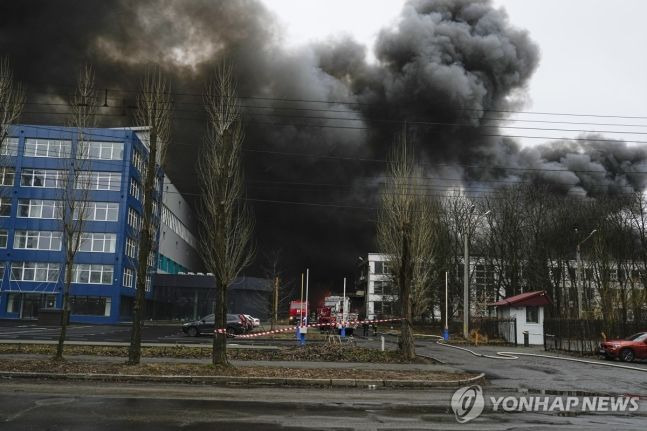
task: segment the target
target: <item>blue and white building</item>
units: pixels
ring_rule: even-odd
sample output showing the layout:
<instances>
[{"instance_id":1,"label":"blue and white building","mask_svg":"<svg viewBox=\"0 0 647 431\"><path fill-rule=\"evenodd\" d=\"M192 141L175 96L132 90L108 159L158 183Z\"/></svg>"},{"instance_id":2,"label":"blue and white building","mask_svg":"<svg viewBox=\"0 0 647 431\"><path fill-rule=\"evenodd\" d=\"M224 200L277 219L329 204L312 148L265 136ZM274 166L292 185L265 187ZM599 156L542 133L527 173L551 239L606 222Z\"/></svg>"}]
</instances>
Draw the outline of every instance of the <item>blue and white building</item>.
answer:
<instances>
[{"instance_id":1,"label":"blue and white building","mask_svg":"<svg viewBox=\"0 0 647 431\"><path fill-rule=\"evenodd\" d=\"M62 307L64 252L60 215L62 187L77 161L77 129L54 126L12 126L9 137L2 145L0 183L0 318L21 319L35 318L41 309ZM138 251L138 239L142 210L142 174L148 155L146 128L111 129L97 128L84 131L84 144L89 148L81 166L91 178L89 195L90 211L82 235L81 247L75 259L71 289L71 320L76 322L97 323L113 323L130 319L134 296ZM160 261L158 257L159 230L153 253L149 257L150 273L147 277L147 298L152 299L150 279ZM162 214L162 195L166 182L160 169L157 200L154 204L159 227Z\"/></svg>"}]
</instances>

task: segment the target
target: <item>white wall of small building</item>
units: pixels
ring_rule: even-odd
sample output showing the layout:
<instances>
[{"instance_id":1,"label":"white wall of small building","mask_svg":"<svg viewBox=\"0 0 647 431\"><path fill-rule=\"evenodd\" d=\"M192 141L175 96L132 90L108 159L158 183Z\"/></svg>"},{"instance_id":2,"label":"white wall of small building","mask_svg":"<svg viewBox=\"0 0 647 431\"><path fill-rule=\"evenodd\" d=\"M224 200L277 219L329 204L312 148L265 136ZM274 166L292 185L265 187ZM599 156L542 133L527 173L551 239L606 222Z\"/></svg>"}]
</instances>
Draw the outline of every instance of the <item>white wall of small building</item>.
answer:
<instances>
[{"instance_id":1,"label":"white wall of small building","mask_svg":"<svg viewBox=\"0 0 647 431\"><path fill-rule=\"evenodd\" d=\"M540 306L538 309L538 323L526 322L526 306L522 307L499 307L497 311L498 318L512 318L516 319L516 332L517 342L519 345L523 345L524 339L524 331L528 331L529 335L529 345L543 345L544 343L543 325L544 321L544 307ZM515 342L515 339L511 339L507 342Z\"/></svg>"}]
</instances>

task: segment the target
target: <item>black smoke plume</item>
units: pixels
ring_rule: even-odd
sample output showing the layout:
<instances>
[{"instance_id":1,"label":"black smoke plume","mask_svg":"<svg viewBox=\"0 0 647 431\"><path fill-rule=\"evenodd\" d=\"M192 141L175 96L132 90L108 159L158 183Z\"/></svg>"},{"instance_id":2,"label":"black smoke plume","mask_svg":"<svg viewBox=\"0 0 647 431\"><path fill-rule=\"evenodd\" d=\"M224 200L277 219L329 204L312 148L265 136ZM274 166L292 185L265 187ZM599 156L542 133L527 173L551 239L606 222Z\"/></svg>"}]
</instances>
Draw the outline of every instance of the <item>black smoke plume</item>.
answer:
<instances>
[{"instance_id":1,"label":"black smoke plume","mask_svg":"<svg viewBox=\"0 0 647 431\"><path fill-rule=\"evenodd\" d=\"M31 92L22 122L64 124L65 102L82 64L91 63L96 69L98 86L108 88L101 118L104 126L132 125L132 102L139 80L148 64L160 64L173 80L176 121L167 170L174 182L190 197L198 192L192 165L199 152L204 128L200 93L215 65L224 58L235 67L246 123L246 174L249 196L257 218L257 240L261 250L282 249L287 271L298 272L310 265L314 280L338 286L342 276L352 273L358 256L374 250L374 220L383 162L396 135L405 129L430 177L440 186L480 184L492 179L543 181L560 185L566 191L589 191L603 183L608 192L644 187L643 179L626 172L644 169L646 152L617 141L610 145L593 142L557 142L522 151L514 140L497 136L502 112L522 107L525 88L539 62L539 51L526 32L511 25L503 9L495 9L489 0L410 0L404 7L396 26L382 30L374 47L366 47L344 37L286 51L282 45L282 35L273 15L258 1L166 0L45 1L27 0L0 3L0 54L11 58L17 76ZM561 169L563 171L509 171L509 167ZM323 203L320 207L267 201ZM369 48L377 61L366 60Z\"/></svg>"}]
</instances>

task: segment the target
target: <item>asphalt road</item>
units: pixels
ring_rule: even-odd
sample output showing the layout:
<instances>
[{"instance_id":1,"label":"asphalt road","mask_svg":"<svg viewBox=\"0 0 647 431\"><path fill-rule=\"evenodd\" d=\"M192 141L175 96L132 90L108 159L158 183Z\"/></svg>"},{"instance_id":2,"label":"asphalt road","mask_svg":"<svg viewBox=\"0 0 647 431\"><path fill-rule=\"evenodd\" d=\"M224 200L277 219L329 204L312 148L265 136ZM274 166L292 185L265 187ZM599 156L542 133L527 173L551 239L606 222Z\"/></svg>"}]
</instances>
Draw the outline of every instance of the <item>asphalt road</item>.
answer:
<instances>
[{"instance_id":1,"label":"asphalt road","mask_svg":"<svg viewBox=\"0 0 647 431\"><path fill-rule=\"evenodd\" d=\"M431 429L480 430L545 430L592 430L601 429L644 430L647 406L642 405L642 412L637 413L562 415L554 413L493 413L487 404L483 415L466 424L458 424L449 406L453 390L412 391L261 388L236 388L174 385L115 385L103 383L61 383L35 382L27 383L7 381L0 385L0 429L10 431L51 431L76 430L117 431L211 430L244 431L267 430L425 430ZM490 391L489 395L508 395L508 393Z\"/></svg>"},{"instance_id":2,"label":"asphalt road","mask_svg":"<svg viewBox=\"0 0 647 431\"><path fill-rule=\"evenodd\" d=\"M91 325L73 324L68 327L67 340L71 341L102 342L129 342L130 332L130 325ZM43 326L36 323L5 320L0 322L0 340L32 340L48 341L58 340L59 328L52 326ZM145 324L142 335L142 342L149 343L192 344L202 343L207 344L212 343L212 338L207 335L196 337L189 337L181 331L181 324ZM255 339L236 339L234 343L254 343ZM278 342L295 343L292 339Z\"/></svg>"},{"instance_id":3,"label":"asphalt road","mask_svg":"<svg viewBox=\"0 0 647 431\"><path fill-rule=\"evenodd\" d=\"M417 352L427 354L458 368L477 373L484 372L490 384L499 388L529 389L559 391L624 394L635 394L647 398L647 362L629 364L646 371L635 371L610 367L605 365L594 365L554 359L521 356L519 360L494 359L477 357L463 351L440 345L431 341L417 341ZM479 353L494 355L499 351L524 352L568 357L551 352L545 352L540 348L523 349L525 348L482 346L484 347L468 347ZM625 363L601 360L593 357L585 359L608 364L629 365Z\"/></svg>"}]
</instances>

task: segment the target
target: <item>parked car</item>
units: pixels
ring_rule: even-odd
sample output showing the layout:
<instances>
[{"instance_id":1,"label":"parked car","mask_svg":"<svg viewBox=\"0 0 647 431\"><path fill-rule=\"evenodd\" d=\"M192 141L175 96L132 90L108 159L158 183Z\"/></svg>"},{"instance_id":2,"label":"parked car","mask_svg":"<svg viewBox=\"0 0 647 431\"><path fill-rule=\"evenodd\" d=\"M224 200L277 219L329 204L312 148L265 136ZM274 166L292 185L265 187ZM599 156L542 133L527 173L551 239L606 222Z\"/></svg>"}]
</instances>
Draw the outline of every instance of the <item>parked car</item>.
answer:
<instances>
[{"instance_id":1,"label":"parked car","mask_svg":"<svg viewBox=\"0 0 647 431\"><path fill-rule=\"evenodd\" d=\"M182 331L187 335L195 337L201 334L212 334L215 329L215 317L213 313L198 320L187 322L182 325ZM227 314L227 330L228 334L240 334L245 332L247 324L245 320L240 317L240 315L232 314Z\"/></svg>"},{"instance_id":2,"label":"parked car","mask_svg":"<svg viewBox=\"0 0 647 431\"><path fill-rule=\"evenodd\" d=\"M599 354L608 359L617 358L626 362L631 362L635 359L647 359L647 332L641 332L632 335L624 339L610 340L600 343L599 350Z\"/></svg>"}]
</instances>

